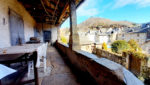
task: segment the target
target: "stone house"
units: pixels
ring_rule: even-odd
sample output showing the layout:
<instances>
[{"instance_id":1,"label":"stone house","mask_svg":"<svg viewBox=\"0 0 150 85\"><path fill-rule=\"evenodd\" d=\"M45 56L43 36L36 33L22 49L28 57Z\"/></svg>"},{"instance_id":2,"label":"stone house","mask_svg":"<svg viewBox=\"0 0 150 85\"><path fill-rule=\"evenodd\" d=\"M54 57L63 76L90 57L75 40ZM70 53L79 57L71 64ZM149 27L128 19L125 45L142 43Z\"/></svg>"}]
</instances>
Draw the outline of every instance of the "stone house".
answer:
<instances>
[{"instance_id":1,"label":"stone house","mask_svg":"<svg viewBox=\"0 0 150 85\"><path fill-rule=\"evenodd\" d=\"M141 45L141 47L146 53L150 54L150 41L147 41Z\"/></svg>"},{"instance_id":2,"label":"stone house","mask_svg":"<svg viewBox=\"0 0 150 85\"><path fill-rule=\"evenodd\" d=\"M149 45L150 35L150 28L148 27L144 27L146 28L141 28L141 29L135 32L133 32L121 33L117 35L117 40L123 40L130 41L128 40L132 39L136 40L143 50L147 53L149 53L150 43Z\"/></svg>"},{"instance_id":3,"label":"stone house","mask_svg":"<svg viewBox=\"0 0 150 85\"><path fill-rule=\"evenodd\" d=\"M145 28L147 27L148 29L150 26L150 22L146 23L141 25L143 26L140 27Z\"/></svg>"},{"instance_id":4,"label":"stone house","mask_svg":"<svg viewBox=\"0 0 150 85\"><path fill-rule=\"evenodd\" d=\"M133 39L137 41L140 45L144 43L146 40L146 35L148 34L144 33L121 33L123 34L118 34L117 36L117 40L123 40L130 41L128 40Z\"/></svg>"},{"instance_id":5,"label":"stone house","mask_svg":"<svg viewBox=\"0 0 150 85\"><path fill-rule=\"evenodd\" d=\"M101 44L105 42L105 43L109 43L110 41L110 35L106 34L100 34L98 35L97 36L97 42L95 43Z\"/></svg>"},{"instance_id":6,"label":"stone house","mask_svg":"<svg viewBox=\"0 0 150 85\"><path fill-rule=\"evenodd\" d=\"M83 50L91 53L94 45L95 43L96 47L101 48L103 43L105 42L106 43L109 45L112 44L110 43L116 40L117 33L121 31L118 29L106 28L102 28L104 29L94 30L93 29L88 31L89 32L78 32L80 37L79 38L82 51Z\"/></svg>"}]
</instances>

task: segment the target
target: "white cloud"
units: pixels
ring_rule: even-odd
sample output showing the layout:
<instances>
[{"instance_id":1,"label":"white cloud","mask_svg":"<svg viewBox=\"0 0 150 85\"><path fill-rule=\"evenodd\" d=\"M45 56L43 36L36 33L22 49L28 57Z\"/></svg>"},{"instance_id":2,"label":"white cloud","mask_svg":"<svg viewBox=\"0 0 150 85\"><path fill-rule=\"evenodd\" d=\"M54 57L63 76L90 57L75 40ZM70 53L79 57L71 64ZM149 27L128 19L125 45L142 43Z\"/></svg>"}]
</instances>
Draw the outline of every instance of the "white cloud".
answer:
<instances>
[{"instance_id":1,"label":"white cloud","mask_svg":"<svg viewBox=\"0 0 150 85\"><path fill-rule=\"evenodd\" d=\"M140 7L145 7L150 6L150 0L115 0L115 4L113 8L118 8L123 7L127 5L134 4L138 5Z\"/></svg>"},{"instance_id":2,"label":"white cloud","mask_svg":"<svg viewBox=\"0 0 150 85\"><path fill-rule=\"evenodd\" d=\"M77 10L77 15L80 16L88 16L86 17L94 16L98 14L99 14L99 10L96 8L97 2L100 2L102 0L93 0L95 1L91 0L85 0L85 1Z\"/></svg>"}]
</instances>

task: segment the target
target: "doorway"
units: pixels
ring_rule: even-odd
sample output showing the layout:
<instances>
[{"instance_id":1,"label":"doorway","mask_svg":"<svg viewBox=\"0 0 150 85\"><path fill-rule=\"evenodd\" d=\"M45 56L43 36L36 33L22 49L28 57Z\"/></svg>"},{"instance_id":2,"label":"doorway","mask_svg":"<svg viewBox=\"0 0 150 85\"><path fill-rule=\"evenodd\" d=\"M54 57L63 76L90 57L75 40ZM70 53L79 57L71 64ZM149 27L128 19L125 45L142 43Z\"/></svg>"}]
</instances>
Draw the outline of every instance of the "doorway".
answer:
<instances>
[{"instance_id":1,"label":"doorway","mask_svg":"<svg viewBox=\"0 0 150 85\"><path fill-rule=\"evenodd\" d=\"M51 31L43 31L44 33L44 42L50 42L51 40Z\"/></svg>"},{"instance_id":2,"label":"doorway","mask_svg":"<svg viewBox=\"0 0 150 85\"><path fill-rule=\"evenodd\" d=\"M11 44L12 46L16 45L23 44L25 43L24 32L24 25L22 17L19 15L14 11L13 10L9 10L9 21L10 35Z\"/></svg>"}]
</instances>

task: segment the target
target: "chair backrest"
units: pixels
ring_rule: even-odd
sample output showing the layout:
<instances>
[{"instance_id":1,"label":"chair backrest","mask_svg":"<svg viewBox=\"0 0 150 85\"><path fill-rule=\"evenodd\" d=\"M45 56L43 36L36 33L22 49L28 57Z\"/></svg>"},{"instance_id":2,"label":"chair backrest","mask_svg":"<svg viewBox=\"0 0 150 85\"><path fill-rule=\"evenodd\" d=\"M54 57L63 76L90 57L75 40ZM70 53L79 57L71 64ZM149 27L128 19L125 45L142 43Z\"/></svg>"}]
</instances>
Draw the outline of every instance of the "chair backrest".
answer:
<instances>
[{"instance_id":1,"label":"chair backrest","mask_svg":"<svg viewBox=\"0 0 150 85\"><path fill-rule=\"evenodd\" d=\"M46 57L48 45L48 43L47 41L44 45L44 48L43 51L44 49L43 56Z\"/></svg>"}]
</instances>

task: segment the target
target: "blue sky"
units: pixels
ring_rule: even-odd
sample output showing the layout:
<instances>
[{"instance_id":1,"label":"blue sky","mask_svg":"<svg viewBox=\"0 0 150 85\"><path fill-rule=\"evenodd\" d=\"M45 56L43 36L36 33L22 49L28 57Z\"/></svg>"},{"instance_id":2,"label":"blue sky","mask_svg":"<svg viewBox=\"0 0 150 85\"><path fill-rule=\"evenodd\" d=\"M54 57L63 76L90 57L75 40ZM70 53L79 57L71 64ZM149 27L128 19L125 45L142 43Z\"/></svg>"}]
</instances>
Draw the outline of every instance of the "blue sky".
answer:
<instances>
[{"instance_id":1,"label":"blue sky","mask_svg":"<svg viewBox=\"0 0 150 85\"><path fill-rule=\"evenodd\" d=\"M85 1L77 10L77 23L79 24L87 19L91 17L98 17L105 18L113 20L118 21L124 20L138 23L143 23L150 22L150 0L85 0ZM65 27L69 27L69 19L68 19L63 23L62 28Z\"/></svg>"}]
</instances>

